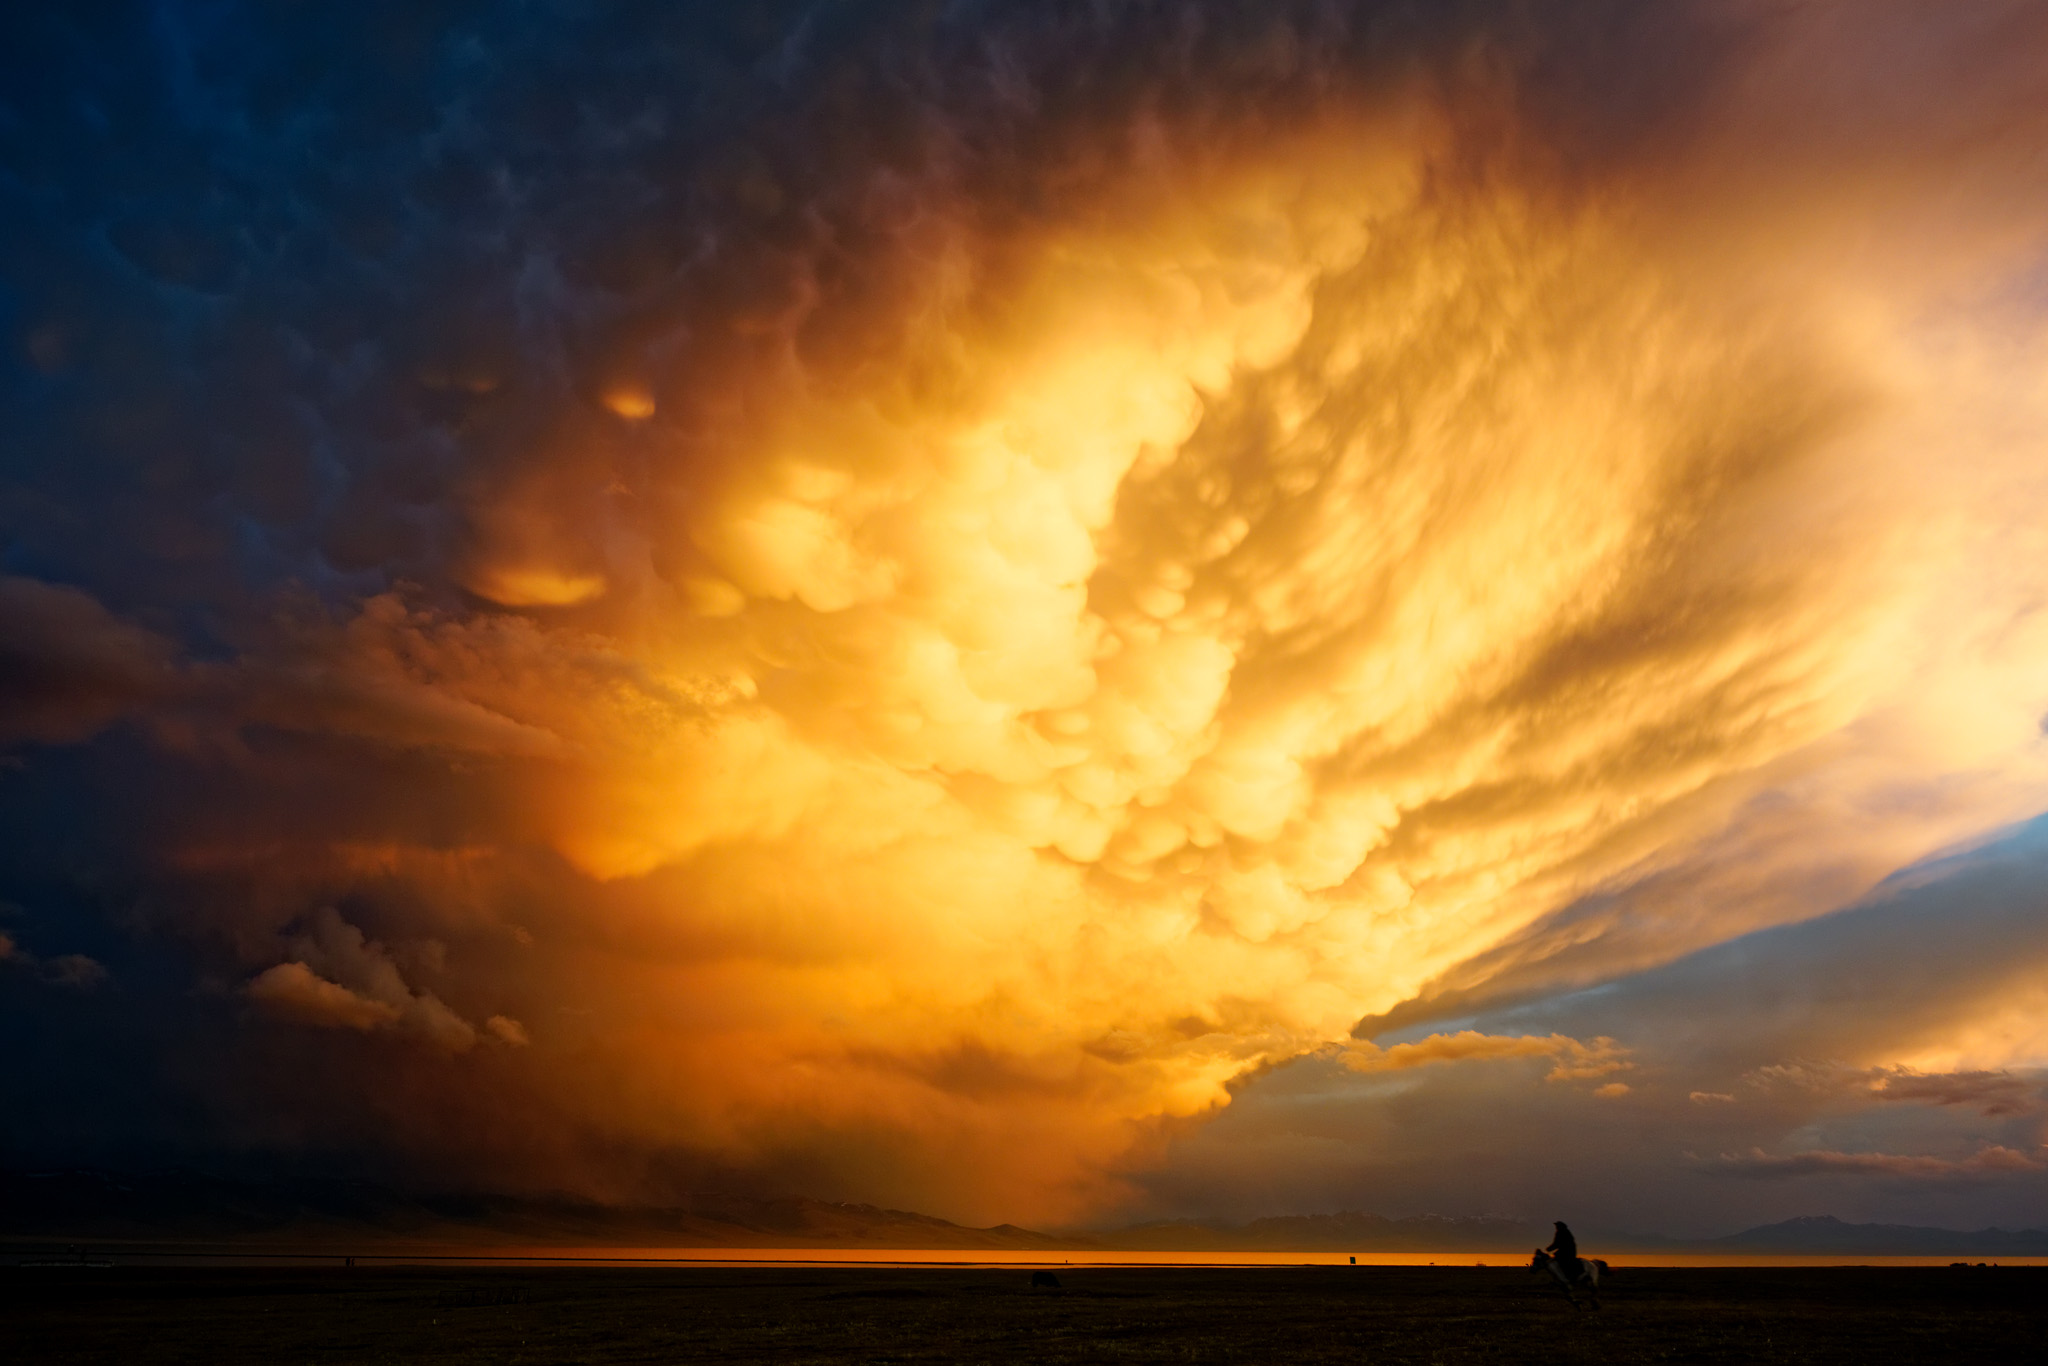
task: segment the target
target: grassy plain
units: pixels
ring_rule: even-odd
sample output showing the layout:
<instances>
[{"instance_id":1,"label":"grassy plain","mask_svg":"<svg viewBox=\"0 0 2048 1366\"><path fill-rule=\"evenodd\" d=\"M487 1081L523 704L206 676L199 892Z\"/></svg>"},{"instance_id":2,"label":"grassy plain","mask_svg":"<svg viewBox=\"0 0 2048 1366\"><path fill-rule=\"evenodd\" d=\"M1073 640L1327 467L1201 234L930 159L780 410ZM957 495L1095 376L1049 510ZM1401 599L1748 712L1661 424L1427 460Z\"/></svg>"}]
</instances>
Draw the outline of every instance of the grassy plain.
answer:
<instances>
[{"instance_id":1,"label":"grassy plain","mask_svg":"<svg viewBox=\"0 0 2048 1366\"><path fill-rule=\"evenodd\" d=\"M2048 1339L2048 1268L1627 1269L1616 1274L1602 1310L1574 1311L1553 1287L1520 1268L1285 1267L1250 1269L1058 1268L1059 1290L1031 1289L1027 1269L753 1268L178 1268L0 1269L0 1340L14 1363L451 1363L1141 1363L1166 1362L1377 1363L2014 1361L2033 1358Z\"/></svg>"}]
</instances>

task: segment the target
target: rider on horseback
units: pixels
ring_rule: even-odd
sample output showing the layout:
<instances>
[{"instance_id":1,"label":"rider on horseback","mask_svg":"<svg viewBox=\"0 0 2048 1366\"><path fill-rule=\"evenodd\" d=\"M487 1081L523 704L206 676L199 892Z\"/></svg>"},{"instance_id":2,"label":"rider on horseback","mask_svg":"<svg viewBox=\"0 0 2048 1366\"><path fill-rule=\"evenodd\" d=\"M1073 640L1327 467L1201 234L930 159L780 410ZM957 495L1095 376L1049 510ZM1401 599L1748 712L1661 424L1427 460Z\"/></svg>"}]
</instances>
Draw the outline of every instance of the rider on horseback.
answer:
<instances>
[{"instance_id":1,"label":"rider on horseback","mask_svg":"<svg viewBox=\"0 0 2048 1366\"><path fill-rule=\"evenodd\" d=\"M1583 1272L1583 1267L1577 1252L1575 1237L1563 1221L1554 1221L1555 1233L1553 1240L1545 1250L1555 1254L1567 1279L1567 1283L1578 1278Z\"/></svg>"}]
</instances>

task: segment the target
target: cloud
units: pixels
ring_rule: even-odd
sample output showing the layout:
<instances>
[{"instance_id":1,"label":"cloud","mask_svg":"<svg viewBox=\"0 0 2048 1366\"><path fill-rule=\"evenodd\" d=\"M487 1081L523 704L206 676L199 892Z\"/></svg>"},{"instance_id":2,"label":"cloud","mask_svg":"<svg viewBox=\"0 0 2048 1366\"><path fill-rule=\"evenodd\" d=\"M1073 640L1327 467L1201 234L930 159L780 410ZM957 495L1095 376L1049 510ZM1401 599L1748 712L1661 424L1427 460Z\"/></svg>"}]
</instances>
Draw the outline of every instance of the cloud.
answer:
<instances>
[{"instance_id":1,"label":"cloud","mask_svg":"<svg viewBox=\"0 0 2048 1366\"><path fill-rule=\"evenodd\" d=\"M1768 1088L1786 1087L1813 1093L1828 1093L1841 1091L1855 1086L1859 1080L1854 1070L1836 1062L1793 1061L1769 1064L1752 1070L1743 1079L1751 1085Z\"/></svg>"},{"instance_id":2,"label":"cloud","mask_svg":"<svg viewBox=\"0 0 2048 1366\"><path fill-rule=\"evenodd\" d=\"M244 989L251 998L277 1014L303 1023L368 1031L397 1023L403 1011L386 1002L369 999L316 974L304 964L295 961L274 965L250 981Z\"/></svg>"},{"instance_id":3,"label":"cloud","mask_svg":"<svg viewBox=\"0 0 2048 1366\"><path fill-rule=\"evenodd\" d=\"M1755 933L1659 968L1467 1017L1472 1038L1613 1038L1627 1043L1630 1124L1622 1128L1586 1115L1580 1087L1532 1086L1503 1069L1442 1067L1407 1071L1398 1090L1313 1059L1274 1068L1236 1089L1230 1109L1199 1132L1180 1135L1143 1175L1146 1213L1190 1207L1250 1212L1274 1208L1581 1209L1584 1219L1624 1227L1656 1217L1705 1235L1822 1211L1853 1221L1963 1226L2038 1221L2048 1209L2048 1168L2028 1167L2004 1155L2040 1156L2039 1052L2013 1048L2001 1022L2026 1003L2048 957L2039 911L2044 829L2035 821L1984 844L1905 871L1858 904L1810 922ZM1992 1065L1937 1072L1898 1059L1973 1050ZM1860 1171L1879 1178L1835 1183L1715 1177ZM1378 1039L1380 1049L1424 1034L1413 1027ZM1500 1131L1518 1136L1514 1154L1482 1137ZM1693 1155L1727 1153L1728 1172Z\"/></svg>"},{"instance_id":4,"label":"cloud","mask_svg":"<svg viewBox=\"0 0 2048 1366\"><path fill-rule=\"evenodd\" d=\"M502 1015L492 1015L485 1022L486 1031L499 1042L512 1046L523 1047L530 1045L530 1038L524 1026L518 1021Z\"/></svg>"},{"instance_id":5,"label":"cloud","mask_svg":"<svg viewBox=\"0 0 2048 1366\"><path fill-rule=\"evenodd\" d=\"M48 980L73 988L86 989L100 985L109 979L110 974L104 965L91 957L80 954L65 954L47 961L43 966L44 974Z\"/></svg>"},{"instance_id":6,"label":"cloud","mask_svg":"<svg viewBox=\"0 0 2048 1366\"><path fill-rule=\"evenodd\" d=\"M315 914L306 932L291 939L287 948L295 956L264 971L246 983L245 993L265 1009L301 1023L363 1031L399 1029L451 1054L469 1050L477 1040L477 1030L430 992L415 992L405 981L388 951L328 907ZM518 1031L516 1022L496 1016L489 1032L507 1042L516 1042L505 1027Z\"/></svg>"},{"instance_id":7,"label":"cloud","mask_svg":"<svg viewBox=\"0 0 2048 1366\"><path fill-rule=\"evenodd\" d=\"M978 1217L1062 1218L1114 1202L1159 1136L1239 1103L1245 1079L1368 1031L1346 1065L1467 1085L1453 1059L1548 1058L1551 1077L1657 1094L1644 1049L1716 1021L1682 1083L1725 1095L1744 1071L1800 1055L1958 1075L2028 1057L2039 1013L2021 981L1979 1035L1941 1034L1960 1006L1929 995L1878 1044L1860 1005L1765 1051L1775 999L1685 955L1850 902L1899 866L2036 809L2048 636L2038 564L2041 319L2018 299L2041 246L2034 11L1599 4L1527 17L1491 6L862 7L825 16L475 14L426 22L168 14L99 67L25 44L29 160L7 184L10 354L6 564L0 623L20 622L19 739L83 742L119 715L148 713L158 748L38 754L34 776L107 842L124 893L76 896L245 999L343 1060L360 1033L424 1041L311 1101L251 1064L233 1113L341 1115L364 1145L424 1162L469 1130L430 1106L381 1103L400 1078L520 1127L507 1177L625 1190L662 1165L802 1173L821 1188ZM1464 1025L1680 959L1758 1018ZM71 887L55 852L12 877Z\"/></svg>"},{"instance_id":8,"label":"cloud","mask_svg":"<svg viewBox=\"0 0 2048 1366\"><path fill-rule=\"evenodd\" d=\"M1400 1070L1453 1062L1538 1057L1554 1061L1545 1079L1552 1081L1593 1079L1635 1066L1612 1038L1598 1038L1589 1043L1557 1034L1544 1037L1488 1035L1469 1030L1451 1034L1435 1034L1413 1042L1399 1043L1383 1048L1365 1041L1351 1043L1341 1054L1344 1065L1355 1072L1369 1073ZM1623 1094L1630 1088L1624 1085L1615 1091L1612 1083L1599 1089L1598 1094Z\"/></svg>"},{"instance_id":9,"label":"cloud","mask_svg":"<svg viewBox=\"0 0 2048 1366\"><path fill-rule=\"evenodd\" d=\"M1905 1066L1882 1065L1862 1069L1840 1063L1802 1061L1769 1065L1752 1070L1743 1080L1762 1088L1791 1088L1816 1094L1867 1095L1878 1100L1932 1105L1969 1107L1988 1117L2031 1113L2042 1107L2042 1083L2004 1070L1927 1073Z\"/></svg>"},{"instance_id":10,"label":"cloud","mask_svg":"<svg viewBox=\"0 0 2048 1366\"><path fill-rule=\"evenodd\" d=\"M1757 1180L1775 1180L1817 1176L1867 1176L1917 1181L2004 1177L2043 1169L2040 1157L1994 1144L1962 1159L1879 1153L1847 1153L1820 1149L1775 1157L1756 1149L1746 1155L1724 1155L1705 1169L1716 1175Z\"/></svg>"},{"instance_id":11,"label":"cloud","mask_svg":"<svg viewBox=\"0 0 2048 1366\"><path fill-rule=\"evenodd\" d=\"M173 682L168 663L173 649L165 639L116 618L88 593L17 576L0 575L0 744L25 742L58 743L82 740L119 717L162 695Z\"/></svg>"},{"instance_id":12,"label":"cloud","mask_svg":"<svg viewBox=\"0 0 2048 1366\"><path fill-rule=\"evenodd\" d=\"M2042 1086L2038 1080L2022 1078L2003 1071L1924 1074L1902 1068L1881 1069L1872 1086L1879 1099L1946 1106L1968 1106L1989 1117L2032 1113L2042 1108Z\"/></svg>"},{"instance_id":13,"label":"cloud","mask_svg":"<svg viewBox=\"0 0 2048 1366\"><path fill-rule=\"evenodd\" d=\"M395 593L372 598L341 628L319 620L293 624L268 657L248 661L235 678L240 722L341 735L399 749L431 749L485 757L536 759L559 758L569 746L558 733L507 714L475 689L449 686L485 664L496 677L472 682L532 690L554 680L568 687L590 684L586 673L605 669L603 657L562 660L527 622L489 618L466 629L438 614L411 608Z\"/></svg>"},{"instance_id":14,"label":"cloud","mask_svg":"<svg viewBox=\"0 0 2048 1366\"><path fill-rule=\"evenodd\" d=\"M81 991L89 990L108 982L112 975L105 964L90 956L78 953L69 953L45 958L24 949L11 935L0 933L0 963L13 963L32 970L45 982Z\"/></svg>"}]
</instances>

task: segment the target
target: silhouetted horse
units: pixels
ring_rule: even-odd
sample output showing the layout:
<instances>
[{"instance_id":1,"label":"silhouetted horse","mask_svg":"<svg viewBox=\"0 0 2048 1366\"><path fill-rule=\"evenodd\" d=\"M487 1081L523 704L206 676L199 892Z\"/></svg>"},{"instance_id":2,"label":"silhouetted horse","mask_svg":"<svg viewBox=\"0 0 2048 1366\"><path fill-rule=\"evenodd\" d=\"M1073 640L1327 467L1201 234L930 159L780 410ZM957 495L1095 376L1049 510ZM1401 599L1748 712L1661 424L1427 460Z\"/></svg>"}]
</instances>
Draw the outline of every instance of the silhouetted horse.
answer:
<instances>
[{"instance_id":1,"label":"silhouetted horse","mask_svg":"<svg viewBox=\"0 0 2048 1366\"><path fill-rule=\"evenodd\" d=\"M1547 1271L1564 1290L1574 1307L1579 1307L1574 1287L1585 1288L1594 1308L1599 1309L1598 1289L1599 1279L1609 1270L1606 1261L1595 1258L1580 1258L1576 1273L1568 1272L1562 1262L1541 1249L1534 1251L1530 1267L1531 1271Z\"/></svg>"}]
</instances>

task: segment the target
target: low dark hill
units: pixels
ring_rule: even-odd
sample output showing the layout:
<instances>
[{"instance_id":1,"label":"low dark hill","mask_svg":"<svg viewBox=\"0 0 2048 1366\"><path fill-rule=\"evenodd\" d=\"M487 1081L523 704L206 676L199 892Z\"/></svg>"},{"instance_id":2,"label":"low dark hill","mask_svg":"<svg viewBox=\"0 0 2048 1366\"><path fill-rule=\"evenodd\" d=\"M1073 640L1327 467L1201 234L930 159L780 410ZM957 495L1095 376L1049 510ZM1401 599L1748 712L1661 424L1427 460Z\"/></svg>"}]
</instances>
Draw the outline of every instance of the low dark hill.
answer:
<instances>
[{"instance_id":1,"label":"low dark hill","mask_svg":"<svg viewBox=\"0 0 2048 1366\"><path fill-rule=\"evenodd\" d=\"M1886 1224L1850 1224L1828 1216L1807 1216L1756 1228L1691 1246L1701 1251L1740 1254L1841 1254L1980 1257L2013 1256L2048 1256L2048 1230L2009 1231L1997 1228L1969 1231Z\"/></svg>"},{"instance_id":2,"label":"low dark hill","mask_svg":"<svg viewBox=\"0 0 2048 1366\"><path fill-rule=\"evenodd\" d=\"M1007 1224L975 1229L920 1213L806 1199L704 1194L669 1207L619 1207L568 1197L407 1193L369 1182L333 1179L260 1180L223 1178L182 1170L121 1174L92 1170L0 1171L0 1241L44 1244L55 1241L240 1244L303 1248L385 1242L488 1249L520 1246L943 1249L999 1251L1107 1250L1177 1252L1517 1252L1549 1242L1550 1224L1495 1217L1386 1217L1356 1212L1263 1218L1240 1224L1160 1222L1086 1233L1044 1233ZM1580 1227L1580 1243L1588 1253L1707 1253L1727 1255L1924 1256L1977 1260L2048 1255L2048 1231L1987 1229L1971 1232L1804 1217L1707 1240L1682 1240Z\"/></svg>"},{"instance_id":3,"label":"low dark hill","mask_svg":"<svg viewBox=\"0 0 2048 1366\"><path fill-rule=\"evenodd\" d=\"M473 1245L932 1248L1029 1250L1075 1247L1077 1241L1007 1225L975 1229L913 1212L805 1199L705 1195L675 1207L614 1207L565 1197L541 1198L498 1195L414 1195L364 1181L309 1179L270 1181L226 1179L185 1171L126 1174L72 1170L0 1173L0 1239L317 1243L371 1239Z\"/></svg>"}]
</instances>

